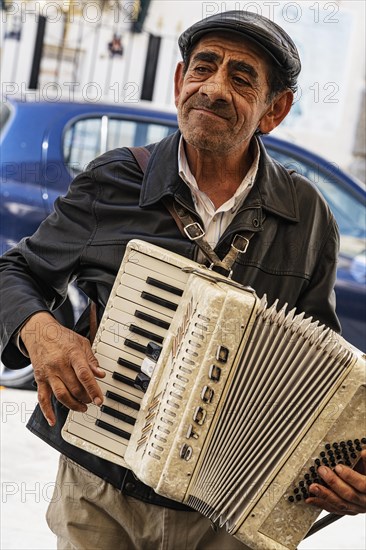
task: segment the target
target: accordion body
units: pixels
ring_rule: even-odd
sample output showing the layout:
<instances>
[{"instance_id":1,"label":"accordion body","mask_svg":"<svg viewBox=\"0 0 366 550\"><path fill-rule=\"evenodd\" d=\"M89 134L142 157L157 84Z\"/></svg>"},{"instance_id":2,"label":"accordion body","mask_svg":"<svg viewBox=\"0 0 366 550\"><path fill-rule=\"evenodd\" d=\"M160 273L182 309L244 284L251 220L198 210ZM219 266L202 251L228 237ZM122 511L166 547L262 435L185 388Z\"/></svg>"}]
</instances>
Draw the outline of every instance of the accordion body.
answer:
<instances>
[{"instance_id":1,"label":"accordion body","mask_svg":"<svg viewBox=\"0 0 366 550\"><path fill-rule=\"evenodd\" d=\"M131 469L137 477L161 495L189 505L253 549L295 549L321 511L305 504L309 485L317 479L316 469L321 463L332 467L341 462L354 466L366 444L365 357L337 334L303 314L266 304L266 298L259 299L253 289L244 287L189 260L141 241L130 241L93 345L97 359L108 375L100 382L106 400L101 408L90 405L87 413L70 412L62 436L69 442L106 459ZM133 382L146 360L146 349L151 341L161 345L161 351L145 393Z\"/></svg>"}]
</instances>

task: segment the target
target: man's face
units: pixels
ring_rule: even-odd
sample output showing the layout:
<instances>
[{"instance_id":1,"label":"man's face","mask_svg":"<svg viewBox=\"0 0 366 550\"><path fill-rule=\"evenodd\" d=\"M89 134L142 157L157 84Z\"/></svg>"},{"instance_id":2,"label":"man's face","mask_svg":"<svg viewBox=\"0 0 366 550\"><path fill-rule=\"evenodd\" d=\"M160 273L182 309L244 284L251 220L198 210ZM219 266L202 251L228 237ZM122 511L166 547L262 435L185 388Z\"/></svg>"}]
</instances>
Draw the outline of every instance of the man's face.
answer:
<instances>
[{"instance_id":1,"label":"man's face","mask_svg":"<svg viewBox=\"0 0 366 550\"><path fill-rule=\"evenodd\" d=\"M264 54L249 41L245 42L240 38L225 33L205 35L198 43L192 52L187 72L183 76L183 64L178 65L176 76L176 104L178 111L179 126L186 141L195 148L208 151L225 153L237 149L245 149L255 131L260 125L262 119L271 108L267 100L269 90L267 80L267 66Z\"/></svg>"}]
</instances>

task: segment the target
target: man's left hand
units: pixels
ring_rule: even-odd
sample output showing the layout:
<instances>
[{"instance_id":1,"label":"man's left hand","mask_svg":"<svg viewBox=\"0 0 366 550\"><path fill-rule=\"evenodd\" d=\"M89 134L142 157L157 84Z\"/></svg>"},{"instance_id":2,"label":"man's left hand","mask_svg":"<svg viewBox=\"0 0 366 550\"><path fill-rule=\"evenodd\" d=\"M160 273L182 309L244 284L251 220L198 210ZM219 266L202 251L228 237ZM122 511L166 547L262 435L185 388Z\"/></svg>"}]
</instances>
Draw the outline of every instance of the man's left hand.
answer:
<instances>
[{"instance_id":1,"label":"man's left hand","mask_svg":"<svg viewBox=\"0 0 366 550\"><path fill-rule=\"evenodd\" d=\"M363 471L364 472L360 473L344 465L337 465L334 471L325 466L321 466L318 470L318 474L325 482L327 487L317 484L310 485L309 492L314 496L307 498L306 503L317 506L327 511L341 515L353 515L366 512L366 449L361 452Z\"/></svg>"}]
</instances>

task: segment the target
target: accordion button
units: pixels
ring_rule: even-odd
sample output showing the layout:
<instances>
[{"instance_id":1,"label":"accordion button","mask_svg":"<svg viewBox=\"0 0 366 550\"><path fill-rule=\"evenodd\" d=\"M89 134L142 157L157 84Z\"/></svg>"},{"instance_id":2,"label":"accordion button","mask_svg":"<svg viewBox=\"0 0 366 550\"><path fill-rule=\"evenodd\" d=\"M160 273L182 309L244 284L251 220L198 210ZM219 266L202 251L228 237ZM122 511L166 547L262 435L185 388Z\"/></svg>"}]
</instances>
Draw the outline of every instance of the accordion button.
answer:
<instances>
[{"instance_id":1,"label":"accordion button","mask_svg":"<svg viewBox=\"0 0 366 550\"><path fill-rule=\"evenodd\" d=\"M222 363L226 363L228 361L229 351L226 347L220 345L217 350L216 357L217 360Z\"/></svg>"},{"instance_id":2,"label":"accordion button","mask_svg":"<svg viewBox=\"0 0 366 550\"><path fill-rule=\"evenodd\" d=\"M201 407L197 407L193 415L193 419L197 424L201 425L205 422L206 416L206 411Z\"/></svg>"},{"instance_id":3,"label":"accordion button","mask_svg":"<svg viewBox=\"0 0 366 550\"><path fill-rule=\"evenodd\" d=\"M201 399L206 403L211 403L213 399L214 395L214 390L212 389L208 386L204 386L201 393Z\"/></svg>"},{"instance_id":4,"label":"accordion button","mask_svg":"<svg viewBox=\"0 0 366 550\"><path fill-rule=\"evenodd\" d=\"M181 448L180 453L180 457L185 460L187 461L191 458L193 451L192 447L186 444L184 444Z\"/></svg>"},{"instance_id":5,"label":"accordion button","mask_svg":"<svg viewBox=\"0 0 366 550\"><path fill-rule=\"evenodd\" d=\"M214 381L217 382L220 380L221 374L221 368L215 365L211 365L209 369L209 378Z\"/></svg>"},{"instance_id":6,"label":"accordion button","mask_svg":"<svg viewBox=\"0 0 366 550\"><path fill-rule=\"evenodd\" d=\"M198 439L199 435L198 433L194 431L194 428L192 424L190 424L188 428L186 436L188 439L192 437L192 438L197 439Z\"/></svg>"}]
</instances>

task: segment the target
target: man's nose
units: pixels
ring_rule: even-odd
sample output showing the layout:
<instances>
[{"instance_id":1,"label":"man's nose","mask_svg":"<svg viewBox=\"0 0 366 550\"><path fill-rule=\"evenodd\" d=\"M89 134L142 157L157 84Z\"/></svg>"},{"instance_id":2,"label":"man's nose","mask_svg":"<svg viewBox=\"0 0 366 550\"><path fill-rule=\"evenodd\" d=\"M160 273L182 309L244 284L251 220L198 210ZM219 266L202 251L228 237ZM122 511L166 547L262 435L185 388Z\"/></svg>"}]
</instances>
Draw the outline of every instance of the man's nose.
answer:
<instances>
[{"instance_id":1,"label":"man's nose","mask_svg":"<svg viewBox=\"0 0 366 550\"><path fill-rule=\"evenodd\" d=\"M229 101L231 96L230 91L229 83L227 77L223 71L217 71L208 79L203 83L200 89L200 92L208 97L213 102L218 100Z\"/></svg>"}]
</instances>

